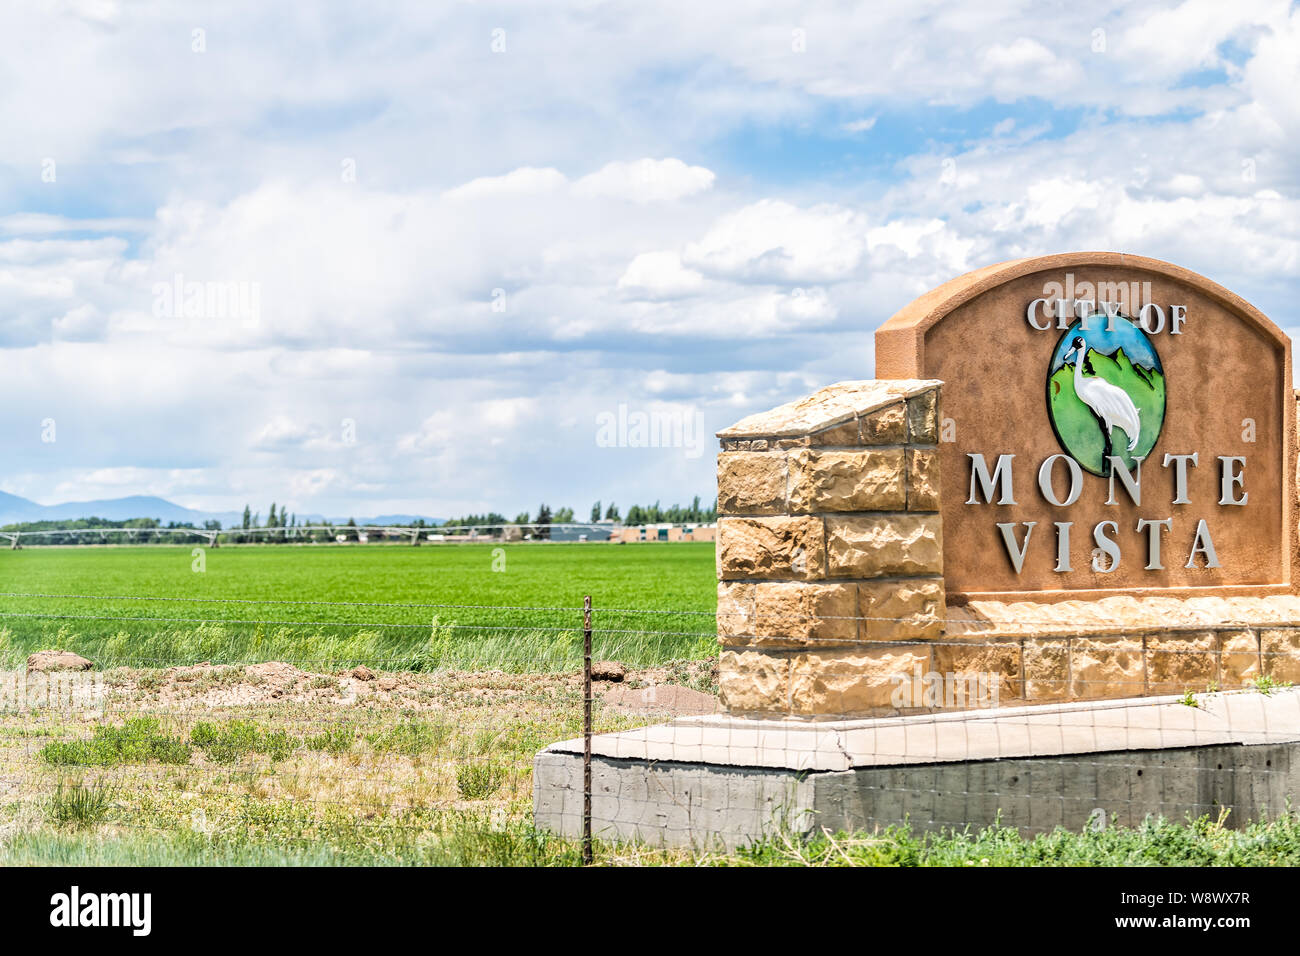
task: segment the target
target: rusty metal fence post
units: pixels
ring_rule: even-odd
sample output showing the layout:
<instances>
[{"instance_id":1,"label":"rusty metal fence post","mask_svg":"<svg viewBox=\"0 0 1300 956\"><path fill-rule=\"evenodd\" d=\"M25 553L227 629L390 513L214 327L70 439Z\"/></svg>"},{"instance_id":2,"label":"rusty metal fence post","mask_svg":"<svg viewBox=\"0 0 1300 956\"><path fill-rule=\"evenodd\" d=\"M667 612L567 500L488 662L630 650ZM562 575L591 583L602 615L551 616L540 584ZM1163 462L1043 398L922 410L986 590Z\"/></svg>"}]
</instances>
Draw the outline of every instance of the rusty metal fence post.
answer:
<instances>
[{"instance_id":1,"label":"rusty metal fence post","mask_svg":"<svg viewBox=\"0 0 1300 956\"><path fill-rule=\"evenodd\" d=\"M583 729L584 745L583 768L583 824L582 855L583 865L592 864L592 778L591 767L592 745L592 599L588 594L584 597L583 618L583 634L584 648L583 671Z\"/></svg>"}]
</instances>

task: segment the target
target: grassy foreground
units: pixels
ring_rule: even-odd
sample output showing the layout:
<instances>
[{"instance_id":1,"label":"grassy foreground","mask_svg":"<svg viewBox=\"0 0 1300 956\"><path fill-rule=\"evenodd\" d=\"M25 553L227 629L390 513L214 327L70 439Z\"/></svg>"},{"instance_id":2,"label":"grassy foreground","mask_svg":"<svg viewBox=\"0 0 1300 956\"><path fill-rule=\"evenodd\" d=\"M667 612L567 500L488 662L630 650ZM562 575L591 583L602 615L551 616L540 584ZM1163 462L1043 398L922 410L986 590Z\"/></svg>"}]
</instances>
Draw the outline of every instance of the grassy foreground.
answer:
<instances>
[{"instance_id":1,"label":"grassy foreground","mask_svg":"<svg viewBox=\"0 0 1300 956\"><path fill-rule=\"evenodd\" d=\"M596 656L642 666L713 653L716 603L712 544L513 543L449 545L229 545L198 554L189 546L0 549L0 666L15 666L35 649L69 648L105 667L284 660L319 669L361 663L387 670L500 667L516 670L568 669L579 662L582 595L593 595ZM26 594L80 595L85 597L30 597Z\"/></svg>"},{"instance_id":2,"label":"grassy foreground","mask_svg":"<svg viewBox=\"0 0 1300 956\"><path fill-rule=\"evenodd\" d=\"M823 834L806 842L779 836L733 853L662 849L597 841L594 856L596 865L960 867L1044 866L1300 866L1300 819L1288 817L1235 832L1206 819L1180 824L1153 818L1137 828L1078 833L1062 830L1025 840L1013 829L997 826L959 833L919 836L907 828L894 828L875 834ZM235 834L215 837L187 828L158 833L124 832L108 826L87 833L49 828L19 831L0 838L0 864L80 866L303 866L328 865L581 866L581 845L533 828L527 821L461 812L437 818L420 837L337 831L327 841L305 846L286 845L257 835Z\"/></svg>"},{"instance_id":3,"label":"grassy foreground","mask_svg":"<svg viewBox=\"0 0 1300 956\"><path fill-rule=\"evenodd\" d=\"M580 846L531 826L532 758L542 746L581 733L581 683L577 673L403 672L364 676L305 672L285 664L111 670L105 675L109 698L102 713L55 711L0 712L0 865L417 865L580 866ZM868 834L821 834L807 842L782 834L740 851L668 849L598 842L595 861L601 865L822 866L927 866L1300 865L1300 818L1287 815L1237 831L1209 819L1179 822L1151 819L1136 829L1060 830L1028 840L998 826L923 836L901 827ZM716 690L710 662L680 661L669 667L631 672L624 684L599 686L594 710L597 733L661 721L669 715L634 703L638 687L674 685L705 700Z\"/></svg>"},{"instance_id":4,"label":"grassy foreground","mask_svg":"<svg viewBox=\"0 0 1300 956\"><path fill-rule=\"evenodd\" d=\"M35 704L11 696L0 706L0 864L98 858L106 863L202 862L479 863L567 860L572 848L530 832L533 755L556 740L573 738L582 732L582 677L577 672L513 673L505 671L308 671L280 661L245 666L198 665L165 668L118 668L74 678L103 680L95 707ZM593 708L597 732L616 731L670 717L653 699L680 708L685 693L697 708L712 706L716 685L712 661L678 661L668 666L630 672L621 684L602 683ZM649 685L674 685L675 695L652 697L648 705L638 695ZM0 673L7 687L21 682L21 672Z\"/></svg>"}]
</instances>

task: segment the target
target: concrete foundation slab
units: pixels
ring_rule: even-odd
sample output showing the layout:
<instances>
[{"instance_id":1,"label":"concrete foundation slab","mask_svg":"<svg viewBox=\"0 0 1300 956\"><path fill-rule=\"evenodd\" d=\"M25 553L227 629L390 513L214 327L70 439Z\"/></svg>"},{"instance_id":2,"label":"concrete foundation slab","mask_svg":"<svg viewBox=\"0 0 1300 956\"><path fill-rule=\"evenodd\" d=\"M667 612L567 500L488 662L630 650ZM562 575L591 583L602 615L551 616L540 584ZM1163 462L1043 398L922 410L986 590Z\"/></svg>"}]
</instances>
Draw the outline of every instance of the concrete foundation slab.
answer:
<instances>
[{"instance_id":1,"label":"concrete foundation slab","mask_svg":"<svg viewBox=\"0 0 1300 956\"><path fill-rule=\"evenodd\" d=\"M692 718L593 738L593 833L608 839L638 839L652 844L731 848L778 831L861 830L908 822L918 831L986 825L998 819L1028 835L1062 826L1077 830L1100 819L1132 827L1151 814L1177 819L1229 811L1229 825L1282 813L1300 788L1300 690L1264 695L1254 691L1201 695L1193 707L1173 697L1063 704L902 717L837 721L761 720L720 715ZM571 836L580 835L582 816L582 740L552 744L535 758L534 806L537 825Z\"/></svg>"}]
</instances>

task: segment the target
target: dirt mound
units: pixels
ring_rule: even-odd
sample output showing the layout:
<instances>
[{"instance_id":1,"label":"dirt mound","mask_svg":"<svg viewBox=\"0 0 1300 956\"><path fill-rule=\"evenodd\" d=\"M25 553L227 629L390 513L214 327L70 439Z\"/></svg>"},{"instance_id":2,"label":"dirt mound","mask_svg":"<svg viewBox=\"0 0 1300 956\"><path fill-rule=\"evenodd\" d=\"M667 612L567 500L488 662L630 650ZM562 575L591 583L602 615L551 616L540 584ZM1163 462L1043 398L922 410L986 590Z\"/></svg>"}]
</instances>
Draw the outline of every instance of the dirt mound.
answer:
<instances>
[{"instance_id":1,"label":"dirt mound","mask_svg":"<svg viewBox=\"0 0 1300 956\"><path fill-rule=\"evenodd\" d=\"M362 665L327 673L305 671L288 662L274 661L245 665L214 664L207 662L160 669L120 669L108 678L115 695L148 701L151 706L168 705L189 708L300 704L341 707L378 705L430 710L483 705L528 708L533 701L556 696L581 704L582 673L515 673L498 669L433 673L375 672ZM622 682L600 681L592 685L598 698L615 711L654 718L709 714L718 711L711 661L673 662L663 667L627 672Z\"/></svg>"},{"instance_id":2,"label":"dirt mound","mask_svg":"<svg viewBox=\"0 0 1300 956\"><path fill-rule=\"evenodd\" d=\"M598 661L592 663L591 674L593 681L612 682L622 682L627 675L627 668L620 663L609 661Z\"/></svg>"},{"instance_id":3,"label":"dirt mound","mask_svg":"<svg viewBox=\"0 0 1300 956\"><path fill-rule=\"evenodd\" d=\"M271 661L245 666L244 673L255 680L259 679L278 684L285 685L298 680L307 675L296 667L290 664L276 661Z\"/></svg>"},{"instance_id":4,"label":"dirt mound","mask_svg":"<svg viewBox=\"0 0 1300 956\"><path fill-rule=\"evenodd\" d=\"M208 661L197 664L172 667L163 671L164 676L173 680L180 681L194 680L210 674L219 669Z\"/></svg>"},{"instance_id":5,"label":"dirt mound","mask_svg":"<svg viewBox=\"0 0 1300 956\"><path fill-rule=\"evenodd\" d=\"M620 712L639 715L673 717L707 715L718 712L720 708L716 697L690 688L672 684L656 684L641 688L607 684L596 688L596 695L607 707Z\"/></svg>"},{"instance_id":6,"label":"dirt mound","mask_svg":"<svg viewBox=\"0 0 1300 956\"><path fill-rule=\"evenodd\" d=\"M90 670L94 666L92 662L74 653L62 650L43 650L32 654L28 657L26 667L27 673L43 673L66 670L81 671Z\"/></svg>"},{"instance_id":7,"label":"dirt mound","mask_svg":"<svg viewBox=\"0 0 1300 956\"><path fill-rule=\"evenodd\" d=\"M134 690L154 697L161 703L182 703L213 707L268 703L281 700L314 700L326 695L337 697L345 692L344 683L336 678L322 678L303 671L288 663L273 661L249 665L214 665L208 662L173 667L158 671L136 671L131 681L118 684L126 691Z\"/></svg>"}]
</instances>

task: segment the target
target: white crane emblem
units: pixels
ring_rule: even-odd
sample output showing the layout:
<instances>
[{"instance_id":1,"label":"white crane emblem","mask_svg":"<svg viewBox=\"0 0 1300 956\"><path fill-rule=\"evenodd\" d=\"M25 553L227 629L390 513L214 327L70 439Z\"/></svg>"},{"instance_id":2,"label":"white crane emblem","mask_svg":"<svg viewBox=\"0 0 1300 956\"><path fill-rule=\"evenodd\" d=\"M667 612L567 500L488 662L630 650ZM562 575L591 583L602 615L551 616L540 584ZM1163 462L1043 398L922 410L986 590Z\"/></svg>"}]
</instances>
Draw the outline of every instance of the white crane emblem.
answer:
<instances>
[{"instance_id":1,"label":"white crane emblem","mask_svg":"<svg viewBox=\"0 0 1300 956\"><path fill-rule=\"evenodd\" d=\"M1083 336L1076 336L1064 356L1067 361L1072 353L1077 355L1074 370L1074 385L1077 396L1086 404L1101 423L1106 436L1106 457L1111 454L1114 427L1120 426L1128 437L1127 449L1131 453L1138 444L1140 432L1139 410L1125 390L1097 376L1085 377L1083 371L1084 360L1087 353L1087 346Z\"/></svg>"}]
</instances>

